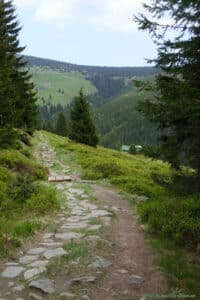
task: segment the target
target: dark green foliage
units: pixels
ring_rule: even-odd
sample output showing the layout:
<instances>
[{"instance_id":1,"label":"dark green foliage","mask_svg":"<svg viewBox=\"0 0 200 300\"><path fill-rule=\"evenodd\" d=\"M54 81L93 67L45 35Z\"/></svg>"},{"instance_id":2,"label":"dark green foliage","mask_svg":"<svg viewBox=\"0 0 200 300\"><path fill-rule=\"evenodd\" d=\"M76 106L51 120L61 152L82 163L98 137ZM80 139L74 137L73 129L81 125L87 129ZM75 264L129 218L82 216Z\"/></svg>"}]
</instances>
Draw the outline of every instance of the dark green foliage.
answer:
<instances>
[{"instance_id":1,"label":"dark green foliage","mask_svg":"<svg viewBox=\"0 0 200 300\"><path fill-rule=\"evenodd\" d=\"M58 116L56 124L56 128L55 130L56 134L63 136L67 136L68 134L68 132L66 120L64 115L63 112L60 112L58 115Z\"/></svg>"},{"instance_id":2,"label":"dark green foliage","mask_svg":"<svg viewBox=\"0 0 200 300\"><path fill-rule=\"evenodd\" d=\"M19 147L19 142L18 144L17 139L18 135L16 131L10 128L0 128L0 148L5 149L9 148L13 148L15 149Z\"/></svg>"},{"instance_id":3,"label":"dark green foliage","mask_svg":"<svg viewBox=\"0 0 200 300\"><path fill-rule=\"evenodd\" d=\"M100 137L100 144L106 147L120 149L123 144L128 145L133 144L145 145L151 143L156 145L158 133L155 127L142 114L137 111L137 102L141 99L141 95L137 92L133 86L132 89L113 99L108 103L96 109L95 114L95 121L98 133Z\"/></svg>"},{"instance_id":4,"label":"dark green foliage","mask_svg":"<svg viewBox=\"0 0 200 300\"><path fill-rule=\"evenodd\" d=\"M143 154L146 156L156 159L158 159L162 157L161 152L161 150L159 146L151 145L146 145L148 146L144 146L143 149Z\"/></svg>"},{"instance_id":5,"label":"dark green foliage","mask_svg":"<svg viewBox=\"0 0 200 300\"><path fill-rule=\"evenodd\" d=\"M19 46L19 41L18 36L21 28L20 28L16 19L14 5L13 7L12 1L4 0L0 0L0 37L1 35L0 44L0 125L4 128L11 128L16 127L25 129L32 132L36 121L37 110L35 102L37 100L33 91L34 86L30 81L31 77L25 69L26 65L20 53L25 49Z\"/></svg>"},{"instance_id":6,"label":"dark green foliage","mask_svg":"<svg viewBox=\"0 0 200 300\"><path fill-rule=\"evenodd\" d=\"M129 151L129 154L136 154L136 149L134 144L131 144Z\"/></svg>"},{"instance_id":7,"label":"dark green foliage","mask_svg":"<svg viewBox=\"0 0 200 300\"><path fill-rule=\"evenodd\" d=\"M160 237L165 238L173 239L177 244L184 245L185 247L196 248L200 240L200 221L199 217L200 213L200 207L199 196L189 197L185 198L181 197L177 197L171 196L170 199L164 198L160 200L152 200L148 202L140 204L138 209L141 217L142 221L148 223L150 231L159 235Z\"/></svg>"},{"instance_id":8,"label":"dark green foliage","mask_svg":"<svg viewBox=\"0 0 200 300\"><path fill-rule=\"evenodd\" d=\"M152 121L156 123L158 127L162 132L161 141L162 153L176 168L182 164L186 164L197 170L197 179L199 183L200 175L200 141L199 137L200 127L200 59L199 51L200 47L200 1L153 0L151 5L145 5L145 7L152 17L153 21L149 21L144 15L140 15L137 19L140 29L149 31L152 35L158 45L158 56L154 63L164 72L157 77L154 85L150 87L146 85L145 88L150 90L154 94L154 98L147 98L140 103L139 109ZM159 22L166 15L171 17L175 25L160 25ZM167 35L170 29L175 37L170 39ZM140 85L143 89L144 85Z\"/></svg>"},{"instance_id":9,"label":"dark green foliage","mask_svg":"<svg viewBox=\"0 0 200 300\"><path fill-rule=\"evenodd\" d=\"M80 90L80 92L79 96L74 99L74 102L71 111L71 123L70 134L70 138L75 141L81 143L96 147L96 146L98 142L98 138L96 132L95 127L93 123L89 109L89 105L84 95L82 90Z\"/></svg>"},{"instance_id":10,"label":"dark green foliage","mask_svg":"<svg viewBox=\"0 0 200 300\"><path fill-rule=\"evenodd\" d=\"M28 174L19 174L14 181L9 187L8 191L8 195L9 199L10 199L16 203L20 203L22 204L26 202L28 198L30 198L33 193L35 192L34 181L33 177Z\"/></svg>"}]
</instances>

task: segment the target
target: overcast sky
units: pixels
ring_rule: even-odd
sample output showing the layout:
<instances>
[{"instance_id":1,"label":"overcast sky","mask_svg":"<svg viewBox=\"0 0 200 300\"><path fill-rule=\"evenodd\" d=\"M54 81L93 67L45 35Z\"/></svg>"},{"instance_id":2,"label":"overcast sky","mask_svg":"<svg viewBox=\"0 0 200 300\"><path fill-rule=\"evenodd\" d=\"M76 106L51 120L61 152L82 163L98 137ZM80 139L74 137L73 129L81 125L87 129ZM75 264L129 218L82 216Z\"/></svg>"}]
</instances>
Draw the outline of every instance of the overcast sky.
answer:
<instances>
[{"instance_id":1,"label":"overcast sky","mask_svg":"<svg viewBox=\"0 0 200 300\"><path fill-rule=\"evenodd\" d=\"M21 33L21 44L26 46L25 54L54 59L74 63L92 65L121 66L141 66L146 65L145 58L152 58L156 56L156 52L155 47L147 33L139 32L136 25L133 21L133 15L143 10L142 3L150 0L13 0L17 10L18 19L23 27Z\"/></svg>"}]
</instances>

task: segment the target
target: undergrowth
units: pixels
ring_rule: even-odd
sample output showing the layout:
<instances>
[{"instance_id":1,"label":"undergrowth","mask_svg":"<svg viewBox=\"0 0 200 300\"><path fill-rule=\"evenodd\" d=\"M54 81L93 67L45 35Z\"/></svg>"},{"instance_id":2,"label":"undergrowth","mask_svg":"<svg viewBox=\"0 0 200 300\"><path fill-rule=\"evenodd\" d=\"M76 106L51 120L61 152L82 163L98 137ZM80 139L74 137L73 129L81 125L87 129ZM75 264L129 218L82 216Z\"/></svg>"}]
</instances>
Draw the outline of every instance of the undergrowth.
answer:
<instances>
[{"instance_id":1,"label":"undergrowth","mask_svg":"<svg viewBox=\"0 0 200 300\"><path fill-rule=\"evenodd\" d=\"M47 169L37 163L32 155L33 149L30 147L31 143L31 137L19 130L18 135L18 139L13 139L11 144L5 144L6 148L1 145L0 154L0 257L4 257L12 253L16 248L20 246L24 238L31 237L36 231L41 230L45 227L42 216L47 215L59 208L59 204L55 190L45 185L41 182L47 179L48 173Z\"/></svg>"},{"instance_id":2,"label":"undergrowth","mask_svg":"<svg viewBox=\"0 0 200 300\"><path fill-rule=\"evenodd\" d=\"M173 190L165 188L173 184L173 178L177 175L183 175L190 176L191 170L184 168L178 172L172 169L169 164L140 155L132 155L121 153L117 151L100 147L94 148L72 142L68 139L44 132L45 136L48 140L55 148L57 152L65 156L65 162L69 159L75 161L77 166L81 166L82 179L97 180L107 179L110 183L119 188L123 191L131 194L144 195L148 197L147 201L141 202L137 205L138 213L142 222L146 223L150 234L163 240L158 250L161 254L159 264L169 276L172 287L179 287L193 293L198 291L199 273L199 267L198 263L194 265L189 264L189 260L183 249L187 249L196 256L200 254L200 194L189 195L179 194ZM170 240L174 247L170 252L165 250L164 243ZM134 197L130 197L132 204Z\"/></svg>"}]
</instances>

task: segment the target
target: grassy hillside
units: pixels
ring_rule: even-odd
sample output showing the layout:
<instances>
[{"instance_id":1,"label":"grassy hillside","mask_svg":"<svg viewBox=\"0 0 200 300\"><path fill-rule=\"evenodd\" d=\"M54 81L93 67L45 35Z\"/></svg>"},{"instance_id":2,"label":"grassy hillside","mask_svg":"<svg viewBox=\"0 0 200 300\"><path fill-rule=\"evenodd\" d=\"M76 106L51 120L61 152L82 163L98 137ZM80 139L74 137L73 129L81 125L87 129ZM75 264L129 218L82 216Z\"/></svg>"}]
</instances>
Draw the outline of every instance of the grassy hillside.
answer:
<instances>
[{"instance_id":1,"label":"grassy hillside","mask_svg":"<svg viewBox=\"0 0 200 300\"><path fill-rule=\"evenodd\" d=\"M136 206L141 221L147 224L146 230L147 230L153 246L159 254L156 262L168 276L171 287L179 291L182 289L192 295L200 296L199 284L200 278L200 269L198 257L200 241L200 222L199 218L200 210L200 195L182 196L166 189L164 186L172 181L173 174L178 172L170 168L170 165L161 161L155 161L140 155L134 156L99 147L97 149L83 145L74 143L68 139L44 132L45 137L55 149L60 160L64 165L68 165L72 168L77 168L81 167L82 178L99 181L104 184L110 183L120 189L130 200L131 205ZM163 184L161 185L153 179L158 177ZM181 172L188 172L184 168ZM57 166L59 170L60 165Z\"/></svg>"},{"instance_id":2,"label":"grassy hillside","mask_svg":"<svg viewBox=\"0 0 200 300\"><path fill-rule=\"evenodd\" d=\"M33 76L33 81L35 84L38 91L39 101L40 105L48 104L49 102L53 105L60 104L64 106L68 104L79 92L80 88L84 88L85 94L90 95L96 93L96 89L89 80L87 80L81 73L77 72L72 72L55 70L46 68L38 67L31 67L30 72ZM43 101L41 100L43 97Z\"/></svg>"},{"instance_id":3,"label":"grassy hillside","mask_svg":"<svg viewBox=\"0 0 200 300\"><path fill-rule=\"evenodd\" d=\"M98 131L100 135L100 140L101 144L107 147L116 148L120 148L122 144L140 144L142 145L155 143L157 134L152 124L145 119L137 110L136 106L141 96L134 87L131 90L127 91L119 96L114 98L108 103L96 109L96 123Z\"/></svg>"},{"instance_id":4,"label":"grassy hillside","mask_svg":"<svg viewBox=\"0 0 200 300\"><path fill-rule=\"evenodd\" d=\"M16 140L15 147L0 148L0 258L13 254L16 249L21 246L24 239L33 237L34 233L45 229L51 222L47 216L60 207L55 190L44 185L44 181L47 181L48 170L36 162L33 156L34 146L34 139L33 139L22 131L17 131L18 139Z\"/></svg>"}]
</instances>

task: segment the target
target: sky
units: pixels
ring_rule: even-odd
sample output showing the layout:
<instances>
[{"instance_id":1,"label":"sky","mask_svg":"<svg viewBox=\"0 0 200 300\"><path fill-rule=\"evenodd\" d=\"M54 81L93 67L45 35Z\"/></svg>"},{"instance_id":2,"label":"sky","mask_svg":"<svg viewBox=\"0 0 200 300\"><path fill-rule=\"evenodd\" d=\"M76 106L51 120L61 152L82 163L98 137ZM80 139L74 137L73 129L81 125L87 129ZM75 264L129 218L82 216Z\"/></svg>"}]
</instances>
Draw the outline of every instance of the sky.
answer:
<instances>
[{"instance_id":1,"label":"sky","mask_svg":"<svg viewBox=\"0 0 200 300\"><path fill-rule=\"evenodd\" d=\"M142 2L147 2L150 0L14 0L14 4L16 8L18 19L22 27L20 35L21 46L26 46L24 54L53 59L77 64L107 66L143 66L147 65L146 58L156 58L156 49L150 37L146 32L142 32L137 29L137 25L133 20L133 16L143 11Z\"/></svg>"}]
</instances>

